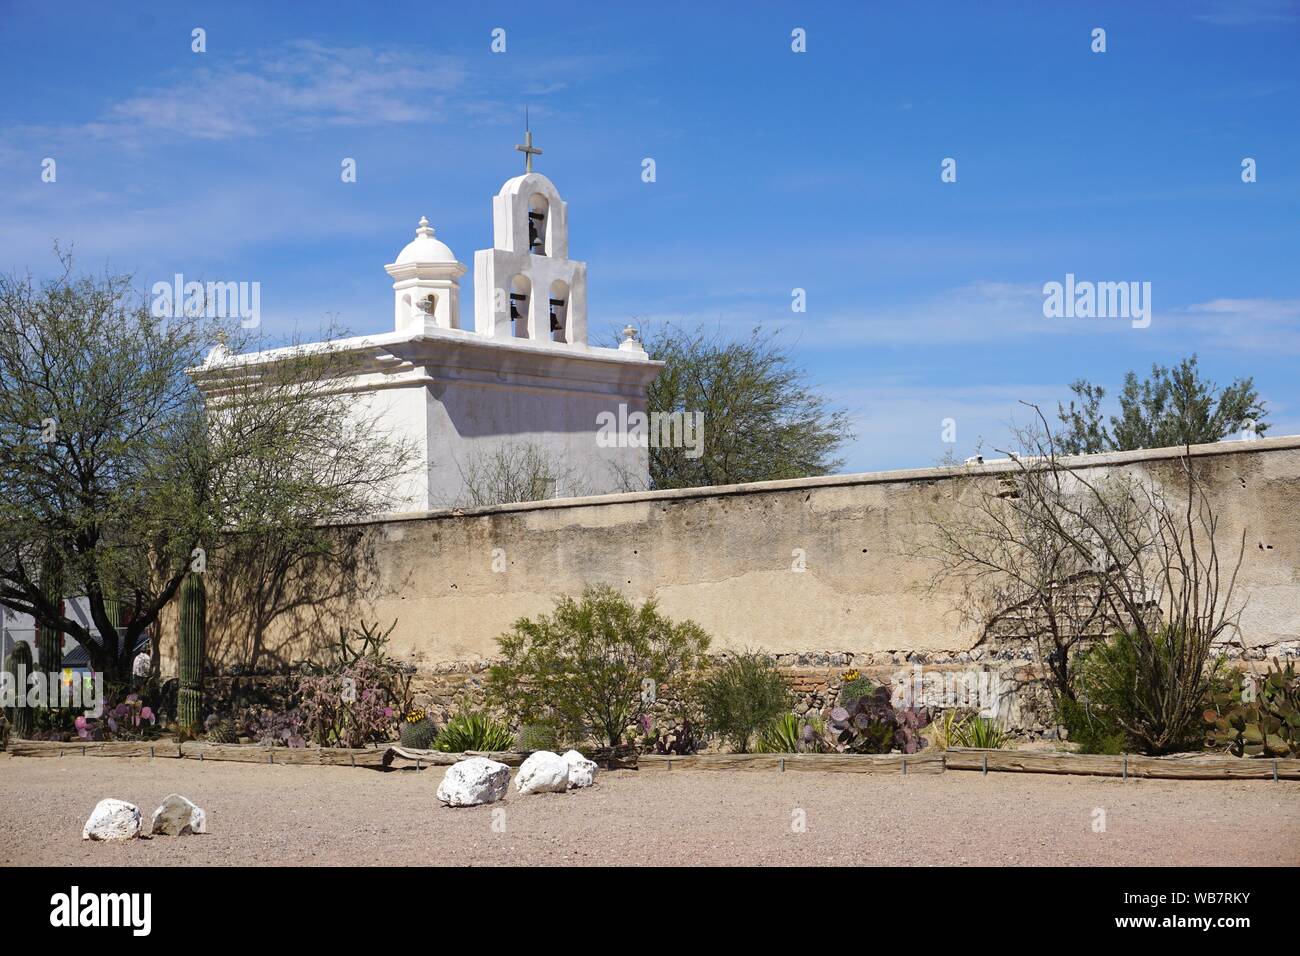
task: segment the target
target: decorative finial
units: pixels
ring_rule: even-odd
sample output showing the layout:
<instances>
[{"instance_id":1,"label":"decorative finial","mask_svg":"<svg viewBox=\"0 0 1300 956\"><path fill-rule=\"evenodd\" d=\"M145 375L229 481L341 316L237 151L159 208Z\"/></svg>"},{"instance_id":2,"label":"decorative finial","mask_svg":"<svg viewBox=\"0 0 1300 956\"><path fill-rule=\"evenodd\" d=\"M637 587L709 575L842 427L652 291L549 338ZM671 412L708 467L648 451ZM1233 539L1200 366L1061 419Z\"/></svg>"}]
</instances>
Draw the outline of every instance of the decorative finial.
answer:
<instances>
[{"instance_id":1,"label":"decorative finial","mask_svg":"<svg viewBox=\"0 0 1300 956\"><path fill-rule=\"evenodd\" d=\"M418 237L433 237L435 232L434 228L429 223L427 217L421 216L416 233Z\"/></svg>"},{"instance_id":2,"label":"decorative finial","mask_svg":"<svg viewBox=\"0 0 1300 956\"><path fill-rule=\"evenodd\" d=\"M623 330L624 341L618 346L619 350L626 351L634 351L645 352L644 348L637 339L637 328L629 323Z\"/></svg>"},{"instance_id":3,"label":"decorative finial","mask_svg":"<svg viewBox=\"0 0 1300 956\"><path fill-rule=\"evenodd\" d=\"M526 131L524 144L518 144L514 147L516 150L524 153L526 158L526 173L530 173L533 171L532 164L533 155L541 155L543 150L532 145L532 138L529 124L527 107L526 109Z\"/></svg>"}]
</instances>

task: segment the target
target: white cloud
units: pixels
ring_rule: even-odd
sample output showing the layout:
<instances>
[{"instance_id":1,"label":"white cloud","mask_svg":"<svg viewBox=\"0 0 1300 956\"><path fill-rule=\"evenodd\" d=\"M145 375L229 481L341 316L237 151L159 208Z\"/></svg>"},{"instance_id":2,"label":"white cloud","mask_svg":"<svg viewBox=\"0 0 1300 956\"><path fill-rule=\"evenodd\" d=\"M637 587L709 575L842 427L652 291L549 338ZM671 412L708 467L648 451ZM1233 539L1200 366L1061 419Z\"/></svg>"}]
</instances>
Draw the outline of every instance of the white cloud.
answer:
<instances>
[{"instance_id":1,"label":"white cloud","mask_svg":"<svg viewBox=\"0 0 1300 956\"><path fill-rule=\"evenodd\" d=\"M1176 324L1180 330L1190 329L1203 339L1205 347L1229 350L1260 351L1272 354L1300 354L1300 298L1218 298L1176 310Z\"/></svg>"},{"instance_id":2,"label":"white cloud","mask_svg":"<svg viewBox=\"0 0 1300 956\"><path fill-rule=\"evenodd\" d=\"M1029 424L1035 411L1020 402L1036 402L1052 425L1056 425L1056 398L1069 393L1066 385L1030 383L966 385L923 384L894 379L850 388L822 388L832 403L849 411L857 437L842 453L845 473L934 466L950 449L958 461L977 453L992 455L997 447L1006 448L1012 424ZM955 420L955 444L943 442L944 419Z\"/></svg>"},{"instance_id":3,"label":"white cloud","mask_svg":"<svg viewBox=\"0 0 1300 956\"><path fill-rule=\"evenodd\" d=\"M174 137L195 140L226 140L255 137L272 132L330 127L353 127L438 120L450 112L453 94L466 84L467 72L458 59L442 56L415 57L410 51L332 46L309 40L297 40L280 49L225 60L194 53L193 67L110 106L98 117L75 127L62 127L62 132L143 147ZM59 132L55 129L27 127L27 134Z\"/></svg>"}]
</instances>

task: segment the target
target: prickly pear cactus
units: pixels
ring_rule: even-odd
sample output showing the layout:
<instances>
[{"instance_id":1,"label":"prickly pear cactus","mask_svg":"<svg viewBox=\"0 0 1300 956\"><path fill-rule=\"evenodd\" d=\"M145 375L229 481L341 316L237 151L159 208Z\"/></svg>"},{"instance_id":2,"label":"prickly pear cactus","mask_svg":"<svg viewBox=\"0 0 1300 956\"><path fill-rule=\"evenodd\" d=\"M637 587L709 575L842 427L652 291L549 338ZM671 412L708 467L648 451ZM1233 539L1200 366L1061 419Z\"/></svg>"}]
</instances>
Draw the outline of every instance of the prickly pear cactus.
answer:
<instances>
[{"instance_id":1,"label":"prickly pear cactus","mask_svg":"<svg viewBox=\"0 0 1300 956\"><path fill-rule=\"evenodd\" d=\"M861 675L857 669L846 671L842 676L842 683L839 693L839 702L841 707L847 708L856 701L870 694L875 690L876 686L871 680Z\"/></svg>"},{"instance_id":2,"label":"prickly pear cactus","mask_svg":"<svg viewBox=\"0 0 1300 956\"><path fill-rule=\"evenodd\" d=\"M200 724L203 691L204 665L206 646L206 599L203 576L197 573L187 574L181 588L178 655L179 685L177 708L177 723L186 730L192 730Z\"/></svg>"},{"instance_id":3,"label":"prickly pear cactus","mask_svg":"<svg viewBox=\"0 0 1300 956\"><path fill-rule=\"evenodd\" d=\"M920 735L920 730L929 724L928 712L921 708L894 708L888 688L882 686L844 706L836 707L831 713L831 729L836 736L837 748L842 752L880 754L896 749L904 753L915 753L925 746L924 740Z\"/></svg>"},{"instance_id":4,"label":"prickly pear cactus","mask_svg":"<svg viewBox=\"0 0 1300 956\"><path fill-rule=\"evenodd\" d=\"M1239 757L1283 757L1300 756L1300 676L1296 673L1295 663L1290 661L1283 668L1277 660L1263 679L1215 694L1203 716L1207 724L1206 746L1215 749L1225 749Z\"/></svg>"}]
</instances>

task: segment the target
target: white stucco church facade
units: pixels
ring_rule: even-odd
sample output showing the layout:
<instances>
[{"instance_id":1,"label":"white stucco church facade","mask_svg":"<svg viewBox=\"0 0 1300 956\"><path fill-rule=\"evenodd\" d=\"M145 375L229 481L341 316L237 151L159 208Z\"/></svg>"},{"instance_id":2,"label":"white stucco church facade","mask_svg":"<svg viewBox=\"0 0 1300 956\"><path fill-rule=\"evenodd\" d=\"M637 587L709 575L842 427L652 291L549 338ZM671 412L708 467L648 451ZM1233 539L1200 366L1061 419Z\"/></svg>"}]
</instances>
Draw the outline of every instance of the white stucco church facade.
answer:
<instances>
[{"instance_id":1,"label":"white stucco church facade","mask_svg":"<svg viewBox=\"0 0 1300 956\"><path fill-rule=\"evenodd\" d=\"M416 468L391 480L395 511L456 507L474 503L467 483L499 459L539 454L553 466L554 480L546 495L560 497L631 490L648 484L648 451L636 442L598 442L598 417L646 411L646 389L662 365L649 359L630 326L617 349L589 344L586 263L569 258L568 207L549 178L532 170L531 134L525 147L526 173L508 180L492 200L493 244L474 255L472 328L463 318L461 281L468 270L422 217L413 238L385 268L392 281L393 332L330 342L353 357L348 377L330 385L355 395L357 413L382 421L392 434L418 450ZM284 349L235 356L218 347L195 377L207 388L233 366L245 368L278 359Z\"/></svg>"}]
</instances>

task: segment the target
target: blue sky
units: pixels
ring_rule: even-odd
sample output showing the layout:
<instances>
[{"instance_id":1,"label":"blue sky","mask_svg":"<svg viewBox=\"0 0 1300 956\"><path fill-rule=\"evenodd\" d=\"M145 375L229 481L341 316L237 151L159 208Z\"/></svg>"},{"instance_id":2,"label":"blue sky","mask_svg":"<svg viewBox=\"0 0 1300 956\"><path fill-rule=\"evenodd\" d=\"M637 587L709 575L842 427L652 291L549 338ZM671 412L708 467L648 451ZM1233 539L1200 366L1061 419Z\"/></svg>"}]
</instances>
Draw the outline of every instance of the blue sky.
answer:
<instances>
[{"instance_id":1,"label":"blue sky","mask_svg":"<svg viewBox=\"0 0 1300 956\"><path fill-rule=\"evenodd\" d=\"M465 264L490 243L490 196L522 166L515 150L527 105L545 171L569 202L571 256L587 261L592 328L675 320L743 334L755 325L776 329L819 388L855 417L858 438L845 450L847 471L930 465L944 454L941 420L956 419L958 456L1001 444L1022 400L1053 404L1079 376L1115 387L1128 369L1171 363L1194 351L1217 382L1252 374L1270 409L1274 435L1300 432L1300 2L1266 0L1147 3L437 3L0 4L0 269L52 272L52 240L73 246L81 268L134 272L144 285L169 276L260 282L266 331L311 333L333 318L358 334L391 328L390 262L425 214ZM1042 285L1070 274L1094 281L1150 281L1154 319L1144 330L1117 319L1044 319ZM357 160L357 183L341 182L342 158ZM207 30L207 52L190 52L193 28ZM41 182L43 158L57 159L57 182ZM493 28L506 29L506 53L490 52ZM957 160L957 182L940 182L940 163ZM807 53L791 51L793 28L807 30ZM792 289L806 289L807 312L791 312ZM1106 29L1106 53L1091 52L1093 28ZM1244 157L1257 161L1257 182L1241 182ZM641 181L643 158L656 160L657 182Z\"/></svg>"}]
</instances>

